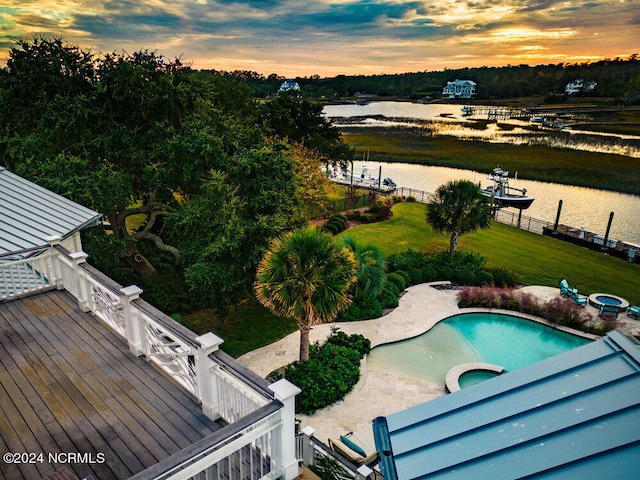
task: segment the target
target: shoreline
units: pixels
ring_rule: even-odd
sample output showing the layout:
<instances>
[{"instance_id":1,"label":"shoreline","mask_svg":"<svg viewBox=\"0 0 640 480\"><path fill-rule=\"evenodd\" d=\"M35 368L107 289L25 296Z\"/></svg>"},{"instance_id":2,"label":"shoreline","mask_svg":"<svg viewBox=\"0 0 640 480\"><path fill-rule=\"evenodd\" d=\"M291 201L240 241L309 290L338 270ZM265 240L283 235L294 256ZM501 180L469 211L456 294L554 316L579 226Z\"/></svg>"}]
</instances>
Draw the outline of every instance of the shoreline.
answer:
<instances>
[{"instance_id":1,"label":"shoreline","mask_svg":"<svg viewBox=\"0 0 640 480\"><path fill-rule=\"evenodd\" d=\"M464 139L443 135L424 135L420 127L381 127L377 126L355 127L341 127L342 137L347 144L355 149L356 157L366 151L370 162L401 163L467 169L489 174L497 163L504 168L520 172L520 178L524 179L590 188L632 195L640 197L640 159L617 154L586 151L545 145L522 145L507 143L497 143L474 139ZM634 148L640 148L640 142Z\"/></svg>"}]
</instances>

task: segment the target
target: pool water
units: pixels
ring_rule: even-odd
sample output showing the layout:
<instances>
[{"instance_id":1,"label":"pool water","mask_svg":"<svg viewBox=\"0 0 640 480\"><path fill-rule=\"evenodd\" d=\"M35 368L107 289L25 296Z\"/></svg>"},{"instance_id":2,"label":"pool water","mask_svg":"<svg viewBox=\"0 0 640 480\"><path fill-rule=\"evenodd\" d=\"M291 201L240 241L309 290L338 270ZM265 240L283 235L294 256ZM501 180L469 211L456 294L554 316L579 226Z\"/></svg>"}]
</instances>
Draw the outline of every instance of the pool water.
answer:
<instances>
[{"instance_id":1,"label":"pool water","mask_svg":"<svg viewBox=\"0 0 640 480\"><path fill-rule=\"evenodd\" d=\"M502 366L508 372L586 344L591 340L575 336L532 321L509 315L490 313L469 313L455 316L438 323L430 330L424 334L408 340L380 346L372 349L367 358L367 367L369 371L384 373L444 384L446 373L455 366L463 363L478 362L489 363Z\"/></svg>"},{"instance_id":2,"label":"pool water","mask_svg":"<svg viewBox=\"0 0 640 480\"><path fill-rule=\"evenodd\" d=\"M458 381L459 387L463 389L499 375L497 372L482 371L476 370L474 371L467 372L460 376Z\"/></svg>"},{"instance_id":3,"label":"pool water","mask_svg":"<svg viewBox=\"0 0 640 480\"><path fill-rule=\"evenodd\" d=\"M596 297L597 300L603 304L614 306L618 306L622 304L622 301L616 298L604 295L601 295Z\"/></svg>"}]
</instances>

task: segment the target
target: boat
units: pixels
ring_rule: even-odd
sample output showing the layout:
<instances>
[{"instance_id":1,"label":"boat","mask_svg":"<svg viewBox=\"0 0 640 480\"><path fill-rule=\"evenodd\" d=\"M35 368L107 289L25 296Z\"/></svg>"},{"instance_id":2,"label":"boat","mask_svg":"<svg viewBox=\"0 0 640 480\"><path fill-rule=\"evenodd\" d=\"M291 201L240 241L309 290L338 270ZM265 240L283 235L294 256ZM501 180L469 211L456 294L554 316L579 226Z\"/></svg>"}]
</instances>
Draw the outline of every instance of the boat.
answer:
<instances>
[{"instance_id":1,"label":"boat","mask_svg":"<svg viewBox=\"0 0 640 480\"><path fill-rule=\"evenodd\" d=\"M370 104L369 103L369 102L366 98L362 97L361 97L356 100L356 105L362 106Z\"/></svg>"},{"instance_id":2,"label":"boat","mask_svg":"<svg viewBox=\"0 0 640 480\"><path fill-rule=\"evenodd\" d=\"M543 116L539 115L533 115L530 119L531 122L534 123L544 123L545 120Z\"/></svg>"},{"instance_id":3,"label":"boat","mask_svg":"<svg viewBox=\"0 0 640 480\"><path fill-rule=\"evenodd\" d=\"M493 171L489 179L493 181L493 185L488 186L483 190L483 194L493 200L494 206L498 208L505 207L513 207L521 210L529 208L535 199L535 197L526 195L526 189L518 189L509 185L509 172L497 167Z\"/></svg>"},{"instance_id":4,"label":"boat","mask_svg":"<svg viewBox=\"0 0 640 480\"><path fill-rule=\"evenodd\" d=\"M473 115L473 107L470 105L464 105L461 109L463 117L464 116L469 116Z\"/></svg>"},{"instance_id":5,"label":"boat","mask_svg":"<svg viewBox=\"0 0 640 480\"><path fill-rule=\"evenodd\" d=\"M345 185L352 185L361 188L373 189L382 192L391 192L396 190L396 184L391 177L387 177L382 179L371 174L372 170L368 165L364 165L358 170L345 170L326 168L325 171L329 179L334 182ZM381 167L378 167L378 174L381 175Z\"/></svg>"}]
</instances>

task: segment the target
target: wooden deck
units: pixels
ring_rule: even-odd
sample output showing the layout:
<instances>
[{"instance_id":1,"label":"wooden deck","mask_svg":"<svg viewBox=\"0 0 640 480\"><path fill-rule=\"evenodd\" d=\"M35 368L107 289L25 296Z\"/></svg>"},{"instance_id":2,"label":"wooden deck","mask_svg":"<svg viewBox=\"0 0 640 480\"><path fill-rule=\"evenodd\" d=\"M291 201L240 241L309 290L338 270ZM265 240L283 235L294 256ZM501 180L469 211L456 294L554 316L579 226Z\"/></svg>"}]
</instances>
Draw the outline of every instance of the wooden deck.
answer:
<instances>
[{"instance_id":1,"label":"wooden deck","mask_svg":"<svg viewBox=\"0 0 640 480\"><path fill-rule=\"evenodd\" d=\"M194 400L144 360L131 354L123 341L91 315L81 312L74 298L65 291L51 291L0 304L0 453L25 453L32 456L14 465L0 460L0 477L10 479L69 478L70 472L78 478L113 479L127 478L188 446L222 427L206 417Z\"/></svg>"}]
</instances>

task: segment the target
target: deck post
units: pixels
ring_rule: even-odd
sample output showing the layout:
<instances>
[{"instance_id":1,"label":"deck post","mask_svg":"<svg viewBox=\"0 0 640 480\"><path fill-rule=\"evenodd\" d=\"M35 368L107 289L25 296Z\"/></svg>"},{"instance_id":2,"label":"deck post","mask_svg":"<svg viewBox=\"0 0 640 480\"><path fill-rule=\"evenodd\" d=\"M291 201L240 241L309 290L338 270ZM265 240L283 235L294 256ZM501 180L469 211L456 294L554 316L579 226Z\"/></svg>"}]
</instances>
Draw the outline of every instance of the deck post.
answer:
<instances>
[{"instance_id":1,"label":"deck post","mask_svg":"<svg viewBox=\"0 0 640 480\"><path fill-rule=\"evenodd\" d=\"M369 478L369 476L374 472L371 468L366 465L361 465L356 471L355 479L358 480L365 480Z\"/></svg>"},{"instance_id":2,"label":"deck post","mask_svg":"<svg viewBox=\"0 0 640 480\"><path fill-rule=\"evenodd\" d=\"M119 290L123 295L121 301L123 310L125 325L125 336L130 350L135 356L140 356L146 353L146 349L143 343L144 339L144 330L136 310L132 307L131 302L139 297L143 290L135 285L130 285Z\"/></svg>"},{"instance_id":3,"label":"deck post","mask_svg":"<svg viewBox=\"0 0 640 480\"><path fill-rule=\"evenodd\" d=\"M303 465L307 466L312 465L315 461L315 449L313 443L311 439L315 434L315 430L310 426L306 426L301 430L302 436L302 451L301 453Z\"/></svg>"},{"instance_id":4,"label":"deck post","mask_svg":"<svg viewBox=\"0 0 640 480\"><path fill-rule=\"evenodd\" d=\"M203 413L212 420L216 420L221 417L220 412L220 406L218 403L218 387L215 374L211 371L212 363L208 356L218 349L223 342L223 340L210 332L195 338L199 345L195 357L195 365L198 397L201 403Z\"/></svg>"},{"instance_id":5,"label":"deck post","mask_svg":"<svg viewBox=\"0 0 640 480\"><path fill-rule=\"evenodd\" d=\"M75 276L78 282L78 300L79 308L84 312L89 312L91 309L91 301L90 286L86 276L82 274L80 265L86 261L88 254L84 252L74 252L69 255L73 262L73 267Z\"/></svg>"},{"instance_id":6,"label":"deck post","mask_svg":"<svg viewBox=\"0 0 640 480\"><path fill-rule=\"evenodd\" d=\"M51 259L52 265L52 271L49 275L53 274L54 279L53 283L58 291L64 289L64 284L59 264L56 255L54 247L61 243L61 236L55 235L45 238L48 243L50 247L49 250L49 255Z\"/></svg>"},{"instance_id":7,"label":"deck post","mask_svg":"<svg viewBox=\"0 0 640 480\"><path fill-rule=\"evenodd\" d=\"M295 396L301 392L300 389L285 379L281 379L267 387L274 392L276 400L280 401L284 405L280 412L280 417L283 423L280 427L273 432L273 458L276 463L282 470L282 476L283 480L292 480L298 476L298 461L296 457L295 414Z\"/></svg>"}]
</instances>

